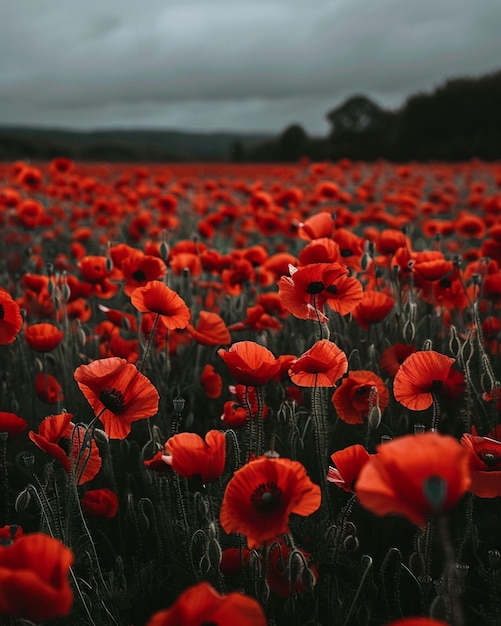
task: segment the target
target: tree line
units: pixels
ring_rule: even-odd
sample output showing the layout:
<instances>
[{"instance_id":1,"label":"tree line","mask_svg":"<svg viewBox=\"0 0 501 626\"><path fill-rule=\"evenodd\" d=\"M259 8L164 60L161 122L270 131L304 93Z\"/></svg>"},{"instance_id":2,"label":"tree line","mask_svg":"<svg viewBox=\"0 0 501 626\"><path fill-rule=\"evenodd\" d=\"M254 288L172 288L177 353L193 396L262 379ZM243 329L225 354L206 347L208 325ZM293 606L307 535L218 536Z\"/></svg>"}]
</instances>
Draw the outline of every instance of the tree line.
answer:
<instances>
[{"instance_id":1,"label":"tree line","mask_svg":"<svg viewBox=\"0 0 501 626\"><path fill-rule=\"evenodd\" d=\"M305 156L315 160L337 160L343 158L371 161L381 158L397 162L442 160L447 161L460 161L478 158L485 160L501 159L501 70L478 78L451 79L431 93L420 93L410 96L401 108L393 111L385 109L364 95L354 95L326 115L332 129L326 138L311 138L299 124L290 125L276 138L249 149L241 156L252 161L293 161Z\"/></svg>"},{"instance_id":2,"label":"tree line","mask_svg":"<svg viewBox=\"0 0 501 626\"><path fill-rule=\"evenodd\" d=\"M42 160L62 156L84 161L172 162L177 161L294 162L305 156L315 161L348 159L370 161L382 158L395 162L418 161L460 161L478 158L491 161L501 159L501 70L478 78L451 79L431 93L420 93L410 96L399 110L385 109L365 95L354 95L326 114L331 129L326 137L310 137L299 124L293 124L277 135L233 133L194 133L161 130L153 131L128 130L83 132L28 128L0 128L0 160L29 159Z\"/></svg>"}]
</instances>

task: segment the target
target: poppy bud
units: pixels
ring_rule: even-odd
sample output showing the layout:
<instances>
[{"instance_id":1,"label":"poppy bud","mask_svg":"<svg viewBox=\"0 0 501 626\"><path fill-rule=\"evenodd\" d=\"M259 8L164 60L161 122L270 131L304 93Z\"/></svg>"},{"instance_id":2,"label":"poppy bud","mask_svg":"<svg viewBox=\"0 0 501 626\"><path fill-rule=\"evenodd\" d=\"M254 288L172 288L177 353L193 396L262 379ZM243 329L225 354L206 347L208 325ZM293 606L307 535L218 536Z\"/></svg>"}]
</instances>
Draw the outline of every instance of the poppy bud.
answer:
<instances>
[{"instance_id":1,"label":"poppy bud","mask_svg":"<svg viewBox=\"0 0 501 626\"><path fill-rule=\"evenodd\" d=\"M490 568L494 570L498 570L500 568L501 564L501 552L496 549L492 549L488 551L488 560Z\"/></svg>"},{"instance_id":2,"label":"poppy bud","mask_svg":"<svg viewBox=\"0 0 501 626\"><path fill-rule=\"evenodd\" d=\"M369 427L373 430L377 429L380 425L382 416L380 407L376 404L370 411L368 417L368 421Z\"/></svg>"}]
</instances>

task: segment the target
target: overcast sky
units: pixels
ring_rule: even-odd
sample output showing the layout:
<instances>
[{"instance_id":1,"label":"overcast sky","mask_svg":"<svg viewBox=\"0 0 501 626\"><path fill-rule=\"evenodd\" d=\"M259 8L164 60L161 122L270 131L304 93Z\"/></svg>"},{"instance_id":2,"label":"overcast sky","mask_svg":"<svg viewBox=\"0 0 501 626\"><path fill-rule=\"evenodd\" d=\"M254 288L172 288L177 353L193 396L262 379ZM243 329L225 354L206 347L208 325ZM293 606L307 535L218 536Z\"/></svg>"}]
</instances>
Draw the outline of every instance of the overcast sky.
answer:
<instances>
[{"instance_id":1,"label":"overcast sky","mask_svg":"<svg viewBox=\"0 0 501 626\"><path fill-rule=\"evenodd\" d=\"M299 123L312 135L327 134L326 114L355 92L371 96L383 106L399 107L412 92L430 91L450 77L477 76L501 68L501 0L4 0L0 0L0 123L85 129L115 127L136 127L279 132L292 123Z\"/></svg>"}]
</instances>

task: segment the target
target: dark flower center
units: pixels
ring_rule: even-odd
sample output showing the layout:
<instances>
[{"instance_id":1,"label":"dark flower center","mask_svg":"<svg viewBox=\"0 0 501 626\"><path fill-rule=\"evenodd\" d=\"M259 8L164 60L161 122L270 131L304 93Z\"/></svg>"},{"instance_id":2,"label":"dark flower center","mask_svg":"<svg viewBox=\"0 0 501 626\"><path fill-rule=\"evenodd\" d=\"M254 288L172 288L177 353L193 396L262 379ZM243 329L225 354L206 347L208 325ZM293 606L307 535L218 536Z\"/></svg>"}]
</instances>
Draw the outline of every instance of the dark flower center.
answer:
<instances>
[{"instance_id":1,"label":"dark flower center","mask_svg":"<svg viewBox=\"0 0 501 626\"><path fill-rule=\"evenodd\" d=\"M331 285L325 290L332 294L336 294L338 293L338 289L336 285Z\"/></svg>"},{"instance_id":2,"label":"dark flower center","mask_svg":"<svg viewBox=\"0 0 501 626\"><path fill-rule=\"evenodd\" d=\"M324 288L324 285L322 281L314 281L309 283L305 291L309 294L317 294L321 293Z\"/></svg>"},{"instance_id":3,"label":"dark flower center","mask_svg":"<svg viewBox=\"0 0 501 626\"><path fill-rule=\"evenodd\" d=\"M142 282L146 280L146 275L144 271L138 269L132 273L132 278L137 282Z\"/></svg>"},{"instance_id":4,"label":"dark flower center","mask_svg":"<svg viewBox=\"0 0 501 626\"><path fill-rule=\"evenodd\" d=\"M2 320L4 318L5 312L3 305L0 304L0 320Z\"/></svg>"},{"instance_id":5,"label":"dark flower center","mask_svg":"<svg viewBox=\"0 0 501 626\"><path fill-rule=\"evenodd\" d=\"M340 255L344 258L346 258L352 256L353 256L353 251L349 249L341 249L340 251Z\"/></svg>"},{"instance_id":6,"label":"dark flower center","mask_svg":"<svg viewBox=\"0 0 501 626\"><path fill-rule=\"evenodd\" d=\"M354 390L353 396L354 400L361 402L368 401L372 387L371 385L367 384L357 386Z\"/></svg>"},{"instance_id":7,"label":"dark flower center","mask_svg":"<svg viewBox=\"0 0 501 626\"><path fill-rule=\"evenodd\" d=\"M124 394L119 390L109 386L107 386L100 391L99 398L104 405L107 409L116 414L118 414L123 411L124 407Z\"/></svg>"},{"instance_id":8,"label":"dark flower center","mask_svg":"<svg viewBox=\"0 0 501 626\"><path fill-rule=\"evenodd\" d=\"M433 475L423 481L423 490L426 500L433 510L440 511L444 504L446 499L448 484L441 476Z\"/></svg>"},{"instance_id":9,"label":"dark flower center","mask_svg":"<svg viewBox=\"0 0 501 626\"><path fill-rule=\"evenodd\" d=\"M439 380L433 380L430 387L429 391L432 392L439 391L443 384L443 381Z\"/></svg>"},{"instance_id":10,"label":"dark flower center","mask_svg":"<svg viewBox=\"0 0 501 626\"><path fill-rule=\"evenodd\" d=\"M251 504L258 513L263 513L268 514L274 512L279 507L282 496L282 489L273 482L268 482L260 485L255 489L250 498Z\"/></svg>"},{"instance_id":11,"label":"dark flower center","mask_svg":"<svg viewBox=\"0 0 501 626\"><path fill-rule=\"evenodd\" d=\"M500 457L499 453L492 451L481 451L479 455L480 459L489 467L493 467L499 463Z\"/></svg>"}]
</instances>

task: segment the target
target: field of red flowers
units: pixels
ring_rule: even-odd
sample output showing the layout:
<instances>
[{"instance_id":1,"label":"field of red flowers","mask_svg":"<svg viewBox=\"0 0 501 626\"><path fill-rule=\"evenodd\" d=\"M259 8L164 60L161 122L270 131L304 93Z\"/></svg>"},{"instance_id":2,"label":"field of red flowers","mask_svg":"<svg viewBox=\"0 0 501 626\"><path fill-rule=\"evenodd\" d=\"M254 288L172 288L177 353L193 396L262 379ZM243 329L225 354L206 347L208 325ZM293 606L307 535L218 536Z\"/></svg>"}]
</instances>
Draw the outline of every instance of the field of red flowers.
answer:
<instances>
[{"instance_id":1,"label":"field of red flowers","mask_svg":"<svg viewBox=\"0 0 501 626\"><path fill-rule=\"evenodd\" d=\"M0 624L17 624L282 626L501 625L501 164L482 163L407 165L349 162L272 165L83 165L61 157L45 164L0 164Z\"/></svg>"}]
</instances>

